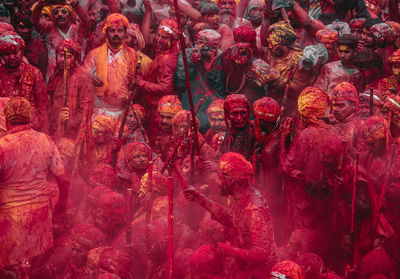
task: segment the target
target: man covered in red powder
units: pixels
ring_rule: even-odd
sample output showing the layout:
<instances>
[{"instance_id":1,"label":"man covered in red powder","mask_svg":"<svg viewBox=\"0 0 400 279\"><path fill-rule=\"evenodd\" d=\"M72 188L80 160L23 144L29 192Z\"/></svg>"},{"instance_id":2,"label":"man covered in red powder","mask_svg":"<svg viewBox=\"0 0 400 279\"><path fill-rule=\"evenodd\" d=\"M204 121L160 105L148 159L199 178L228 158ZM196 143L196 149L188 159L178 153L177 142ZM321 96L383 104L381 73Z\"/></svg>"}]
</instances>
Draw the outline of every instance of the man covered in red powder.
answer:
<instances>
[{"instance_id":1,"label":"man covered in red powder","mask_svg":"<svg viewBox=\"0 0 400 279\"><path fill-rule=\"evenodd\" d=\"M156 121L155 118L158 103L162 96L174 94L174 76L177 65L177 59L179 51L177 46L178 34L178 29L177 24L174 20L168 19L164 19L158 28L154 43L154 48L157 55L149 67L145 77L138 76L136 86L140 88L145 98L145 102L147 115L147 121L150 126L154 126Z\"/></svg>"},{"instance_id":2,"label":"man covered in red powder","mask_svg":"<svg viewBox=\"0 0 400 279\"><path fill-rule=\"evenodd\" d=\"M353 136L358 130L361 125L361 120L358 116L359 105L358 94L356 88L350 83L346 82L342 82L335 87L333 91L333 113L337 122L335 127L339 129L340 134L345 137L350 144L353 143Z\"/></svg>"},{"instance_id":3,"label":"man covered in red powder","mask_svg":"<svg viewBox=\"0 0 400 279\"><path fill-rule=\"evenodd\" d=\"M287 228L289 232L293 229L311 229L321 232L326 232L325 217L329 208L327 204L328 196L329 192L320 185L320 181L323 168L321 161L321 152L322 144L327 137L336 131L334 127L326 124L322 119L328 107L328 95L320 89L315 87L307 87L301 93L298 100L298 111L305 127L296 137L289 150L287 150L286 140L291 130L289 121L284 125L280 144L281 160L281 166L283 173L286 177L285 196L287 204L287 213L288 221Z\"/></svg>"},{"instance_id":4,"label":"man covered in red powder","mask_svg":"<svg viewBox=\"0 0 400 279\"><path fill-rule=\"evenodd\" d=\"M58 132L59 137L65 136L75 138L81 123L83 117L84 101L87 98L93 98L94 90L93 84L88 75L79 68L80 64L80 58L81 52L79 44L71 40L63 40L56 49L56 56L58 71L56 76L48 82L48 91L51 98L51 106L49 115L51 128L50 127L51 134ZM67 130L63 131L58 130L62 125L64 129L64 123ZM66 81L64 79L64 71L66 70L68 75ZM65 81L67 85L67 96L64 92ZM63 69L66 63L68 69ZM63 61L66 57L67 62Z\"/></svg>"},{"instance_id":5,"label":"man covered in red powder","mask_svg":"<svg viewBox=\"0 0 400 279\"><path fill-rule=\"evenodd\" d=\"M52 216L47 177L48 171L54 176L58 184L60 196L55 208L55 214L66 212L69 189L69 180L58 151L53 141L45 134L32 130L29 125L30 121L30 104L25 98L17 97L12 99L6 104L5 111L8 134L0 140L0 168L2 173L0 183L0 256L3 265L6 269L14 270L18 275L23 275L24 266L34 265L38 258L46 253L53 246Z\"/></svg>"},{"instance_id":6,"label":"man covered in red powder","mask_svg":"<svg viewBox=\"0 0 400 279\"><path fill-rule=\"evenodd\" d=\"M391 56L389 57L388 62L392 69L392 75L379 81L378 86L378 90L383 93L385 97L386 97L392 94L395 95L399 95L398 92L400 89L400 50L395 50L397 51L393 52Z\"/></svg>"},{"instance_id":7,"label":"man covered in red powder","mask_svg":"<svg viewBox=\"0 0 400 279\"><path fill-rule=\"evenodd\" d=\"M248 160L254 160L255 136L254 124L249 121L250 109L250 104L247 98L242 94L232 94L225 99L224 106L225 118L227 130L228 131L225 137L221 150L221 154L229 152L236 152L241 154Z\"/></svg>"},{"instance_id":8,"label":"man covered in red powder","mask_svg":"<svg viewBox=\"0 0 400 279\"><path fill-rule=\"evenodd\" d=\"M227 227L233 229L233 239L232 243L227 242L223 243L218 243L216 248L219 254L225 260L225 270L236 278L264 278L270 271L273 266L276 262L276 247L274 239L272 222L269 210L266 202L250 183L253 176L253 168L251 163L246 160L241 154L229 152L222 156L219 162L218 175L221 181L221 194L232 196L232 207L229 209L221 205L210 200L192 187L185 190L185 194L188 199L197 202L211 213L211 217Z\"/></svg>"},{"instance_id":9,"label":"man covered in red powder","mask_svg":"<svg viewBox=\"0 0 400 279\"><path fill-rule=\"evenodd\" d=\"M32 109L32 115L31 122L33 127L44 132L48 132L48 99L46 87L43 77L39 69L31 65L23 60L23 52L25 44L22 38L14 32L10 31L2 34L0 38L0 59L4 62L0 66L0 97L13 97L20 96L25 98L30 102Z\"/></svg>"}]
</instances>

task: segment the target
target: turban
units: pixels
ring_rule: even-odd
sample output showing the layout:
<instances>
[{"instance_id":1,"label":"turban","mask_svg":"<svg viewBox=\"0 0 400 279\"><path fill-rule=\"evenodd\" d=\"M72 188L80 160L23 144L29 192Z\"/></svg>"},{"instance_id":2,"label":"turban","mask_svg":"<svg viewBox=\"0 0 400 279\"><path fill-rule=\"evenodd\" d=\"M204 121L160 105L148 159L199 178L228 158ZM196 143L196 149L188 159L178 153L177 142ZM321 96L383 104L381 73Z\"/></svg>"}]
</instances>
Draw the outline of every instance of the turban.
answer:
<instances>
[{"instance_id":1,"label":"turban","mask_svg":"<svg viewBox=\"0 0 400 279\"><path fill-rule=\"evenodd\" d=\"M266 8L266 4L265 1L261 0L250 0L246 8L244 16L245 19L250 20L250 11L254 8Z\"/></svg>"},{"instance_id":2,"label":"turban","mask_svg":"<svg viewBox=\"0 0 400 279\"><path fill-rule=\"evenodd\" d=\"M357 109L359 108L358 95L357 89L355 88L353 84L346 82L341 82L334 87L333 94L333 99L337 101L342 100L350 101L355 103Z\"/></svg>"},{"instance_id":3,"label":"turban","mask_svg":"<svg viewBox=\"0 0 400 279\"><path fill-rule=\"evenodd\" d=\"M229 48L225 53L224 58L224 62L228 67L234 63L241 65L247 63L251 60L252 56L252 50L249 46L248 44L242 43L237 43Z\"/></svg>"},{"instance_id":4,"label":"turban","mask_svg":"<svg viewBox=\"0 0 400 279\"><path fill-rule=\"evenodd\" d=\"M216 112L223 112L224 110L224 100L222 99L216 99L209 105L206 111L207 114L209 115Z\"/></svg>"},{"instance_id":5,"label":"turban","mask_svg":"<svg viewBox=\"0 0 400 279\"><path fill-rule=\"evenodd\" d=\"M177 96L175 95L166 95L161 98L158 103L157 110L158 113L162 113L174 115L180 111L184 110L183 109L181 103L181 102Z\"/></svg>"},{"instance_id":6,"label":"turban","mask_svg":"<svg viewBox=\"0 0 400 279\"><path fill-rule=\"evenodd\" d=\"M105 240L105 236L101 230L100 230L96 227L90 224L78 224L80 225L76 225L72 231L72 240L87 251L94 248L98 246Z\"/></svg>"},{"instance_id":7,"label":"turban","mask_svg":"<svg viewBox=\"0 0 400 279\"><path fill-rule=\"evenodd\" d=\"M233 30L233 34L235 43L248 43L253 47L255 48L256 46L256 37L257 35L255 30L249 26L242 25L242 26L237 27Z\"/></svg>"},{"instance_id":8,"label":"turban","mask_svg":"<svg viewBox=\"0 0 400 279\"><path fill-rule=\"evenodd\" d=\"M269 97L264 97L254 102L253 107L253 112L256 118L262 119L271 122L275 122L279 117L281 112L281 108L278 103L278 102L273 99Z\"/></svg>"},{"instance_id":9,"label":"turban","mask_svg":"<svg viewBox=\"0 0 400 279\"><path fill-rule=\"evenodd\" d=\"M224 102L224 111L227 112L228 112L235 108L244 108L248 110L249 112L250 108L250 104L246 96L242 94L230 94L232 95L228 95Z\"/></svg>"},{"instance_id":10,"label":"turban","mask_svg":"<svg viewBox=\"0 0 400 279\"><path fill-rule=\"evenodd\" d=\"M167 187L168 179L164 175L157 171L153 171L152 174L152 180L150 183L149 177L149 173L147 172L143 175L140 181L140 187L138 195L142 199L147 193L151 192L154 194L154 198L161 196L167 195L168 193L168 185Z\"/></svg>"},{"instance_id":11,"label":"turban","mask_svg":"<svg viewBox=\"0 0 400 279\"><path fill-rule=\"evenodd\" d=\"M217 32L217 31L210 29L206 29L199 32L198 31L197 38L197 43L200 44L205 44L205 45L217 48L219 44L221 37L220 33Z\"/></svg>"},{"instance_id":12,"label":"turban","mask_svg":"<svg viewBox=\"0 0 400 279\"><path fill-rule=\"evenodd\" d=\"M81 48L79 44L73 40L69 39L67 39L63 41L57 46L57 52L63 51L65 49L69 51L71 53L80 58L79 56L81 55Z\"/></svg>"},{"instance_id":13,"label":"turban","mask_svg":"<svg viewBox=\"0 0 400 279\"><path fill-rule=\"evenodd\" d=\"M222 155L219 161L218 166L218 172L227 178L235 180L250 180L253 174L253 168L252 164L245 159L244 156L238 153L229 152Z\"/></svg>"},{"instance_id":14,"label":"turban","mask_svg":"<svg viewBox=\"0 0 400 279\"><path fill-rule=\"evenodd\" d=\"M138 151L141 151L147 154L148 160L150 162L153 156L153 154L151 148L144 143L140 142L131 142L123 147L121 150L118 155L117 168L117 176L126 180L132 180L132 174L134 171L130 165L129 161L136 155Z\"/></svg>"},{"instance_id":15,"label":"turban","mask_svg":"<svg viewBox=\"0 0 400 279\"><path fill-rule=\"evenodd\" d=\"M390 42L394 42L398 37L398 33L394 31L391 27L391 26L386 23L381 23L373 25L370 29L370 31L378 43Z\"/></svg>"},{"instance_id":16,"label":"turban","mask_svg":"<svg viewBox=\"0 0 400 279\"><path fill-rule=\"evenodd\" d=\"M304 48L302 56L300 60L299 67L300 69L304 67L304 69L309 70L310 70L315 66L317 65L319 59L321 59L321 63L324 64L328 61L329 57L329 56L328 52L323 44L319 43L315 45L310 45ZM310 69L310 64L307 63L311 63L311 67Z\"/></svg>"},{"instance_id":17,"label":"turban","mask_svg":"<svg viewBox=\"0 0 400 279\"><path fill-rule=\"evenodd\" d=\"M118 180L112 166L108 164L103 163L98 165L97 165L95 169L91 172L90 178L92 182L98 185L103 185L109 187L110 189L114 189L118 184Z\"/></svg>"},{"instance_id":18,"label":"turban","mask_svg":"<svg viewBox=\"0 0 400 279\"><path fill-rule=\"evenodd\" d=\"M135 112L139 118L142 124L144 122L145 118L145 108L141 105L137 104L133 104L130 106L130 110Z\"/></svg>"},{"instance_id":19,"label":"turban","mask_svg":"<svg viewBox=\"0 0 400 279\"><path fill-rule=\"evenodd\" d=\"M321 29L323 30L319 30L316 34L316 37L319 42L323 44L326 43L332 44L337 42L338 38L338 32L335 30L325 29Z\"/></svg>"},{"instance_id":20,"label":"turban","mask_svg":"<svg viewBox=\"0 0 400 279\"><path fill-rule=\"evenodd\" d=\"M383 139L386 139L388 129L387 127L388 125L386 121L383 117L377 116L372 116L366 120L365 121L361 126L360 131L360 135L365 139L367 143L371 145Z\"/></svg>"},{"instance_id":21,"label":"turban","mask_svg":"<svg viewBox=\"0 0 400 279\"><path fill-rule=\"evenodd\" d=\"M4 109L5 118L6 118L9 123L14 124L26 124L30 122L30 114L31 106L30 104L25 98L21 97L16 97L11 99L10 99L7 103Z\"/></svg>"},{"instance_id":22,"label":"turban","mask_svg":"<svg viewBox=\"0 0 400 279\"><path fill-rule=\"evenodd\" d=\"M268 31L269 35L269 39L272 44L275 45L291 46L296 41L297 37L296 32L295 32L290 24L284 21L280 21L270 26Z\"/></svg>"},{"instance_id":23,"label":"turban","mask_svg":"<svg viewBox=\"0 0 400 279\"><path fill-rule=\"evenodd\" d=\"M350 20L349 24L350 28L354 30L355 29L363 29L364 21L365 23L365 18L355 18L351 20Z\"/></svg>"},{"instance_id":24,"label":"turban","mask_svg":"<svg viewBox=\"0 0 400 279\"><path fill-rule=\"evenodd\" d=\"M127 252L110 247L99 247L89 251L87 258L87 262L86 266L96 270L97 269L118 275L122 278L128 278L131 269L132 261L131 256Z\"/></svg>"},{"instance_id":25,"label":"turban","mask_svg":"<svg viewBox=\"0 0 400 279\"><path fill-rule=\"evenodd\" d=\"M162 21L161 22L158 29L167 34L167 35L177 41L179 32L177 22L171 19L166 19Z\"/></svg>"},{"instance_id":26,"label":"turban","mask_svg":"<svg viewBox=\"0 0 400 279\"><path fill-rule=\"evenodd\" d=\"M104 34L106 34L107 28L108 28L113 25L117 25L122 27L124 28L128 28L129 22L129 20L123 15L118 13L114 13L110 15L105 19L103 30L102 28L103 35Z\"/></svg>"},{"instance_id":27,"label":"turban","mask_svg":"<svg viewBox=\"0 0 400 279\"><path fill-rule=\"evenodd\" d=\"M341 36L338 41L338 45L345 45L354 50L356 49L359 41L359 39L353 35L349 34L345 34Z\"/></svg>"},{"instance_id":28,"label":"turban","mask_svg":"<svg viewBox=\"0 0 400 279\"><path fill-rule=\"evenodd\" d=\"M305 271L307 278L320 278L320 276L325 269L325 265L323 259L318 255L317 254L308 252L309 253L305 253L301 254L297 257L297 261L304 271Z\"/></svg>"},{"instance_id":29,"label":"turban","mask_svg":"<svg viewBox=\"0 0 400 279\"><path fill-rule=\"evenodd\" d=\"M278 278L286 278L283 276L286 276L293 279L304 279L306 278L303 271L299 265L294 262L287 260L286 260L276 264L272 269L271 274L272 275Z\"/></svg>"},{"instance_id":30,"label":"turban","mask_svg":"<svg viewBox=\"0 0 400 279\"><path fill-rule=\"evenodd\" d=\"M391 64L396 64L400 63L400 49L399 49L395 51L394 51L389 58L388 61Z\"/></svg>"},{"instance_id":31,"label":"turban","mask_svg":"<svg viewBox=\"0 0 400 279\"><path fill-rule=\"evenodd\" d=\"M310 119L321 119L324 114L328 106L329 100L327 94L320 89L316 87L311 86L304 89L300 94L298 98L298 110L300 115L305 118Z\"/></svg>"},{"instance_id":32,"label":"turban","mask_svg":"<svg viewBox=\"0 0 400 279\"><path fill-rule=\"evenodd\" d=\"M215 249L212 244L204 244L194 251L190 257L189 266L189 274L195 274L201 278L200 276L205 275L209 276L202 278L217 278L215 275L223 273L223 268L224 264L221 256L217 255Z\"/></svg>"},{"instance_id":33,"label":"turban","mask_svg":"<svg viewBox=\"0 0 400 279\"><path fill-rule=\"evenodd\" d=\"M98 200L96 210L100 212L111 224L109 225L123 225L125 222L125 199L123 195L114 191L110 191Z\"/></svg>"},{"instance_id":34,"label":"turban","mask_svg":"<svg viewBox=\"0 0 400 279\"><path fill-rule=\"evenodd\" d=\"M247 74L247 78L250 80L254 81L257 85L257 86L262 87L266 86L267 84L273 81L278 79L280 76L279 72L274 68L272 67L262 59L256 59L252 61L252 63L250 69Z\"/></svg>"},{"instance_id":35,"label":"turban","mask_svg":"<svg viewBox=\"0 0 400 279\"><path fill-rule=\"evenodd\" d=\"M143 152L147 154L148 155L148 159L151 160L152 156L152 152L149 146L142 142L132 142L128 144L124 147L125 158L128 162L138 151Z\"/></svg>"},{"instance_id":36,"label":"turban","mask_svg":"<svg viewBox=\"0 0 400 279\"><path fill-rule=\"evenodd\" d=\"M329 29L332 31L336 31L339 33L339 37L340 36L347 34L351 34L349 25L347 22L343 22L339 21L339 22L334 21L333 23L325 26L325 28Z\"/></svg>"},{"instance_id":37,"label":"turban","mask_svg":"<svg viewBox=\"0 0 400 279\"><path fill-rule=\"evenodd\" d=\"M102 115L97 115L94 120L92 127L101 131L103 131L108 134L114 135L116 128L116 123L114 119L110 116Z\"/></svg>"},{"instance_id":38,"label":"turban","mask_svg":"<svg viewBox=\"0 0 400 279\"><path fill-rule=\"evenodd\" d=\"M381 57L372 50L373 49L368 48L364 48L363 50L357 53L354 60L355 65L360 69L368 69L373 67L377 67L378 69L382 69L383 63Z\"/></svg>"},{"instance_id":39,"label":"turban","mask_svg":"<svg viewBox=\"0 0 400 279\"><path fill-rule=\"evenodd\" d=\"M145 41L143 35L140 30L138 25L134 23L129 23L129 24L127 28L127 34L131 35L131 36L135 37L138 43L139 50L143 50L145 47Z\"/></svg>"},{"instance_id":40,"label":"turban","mask_svg":"<svg viewBox=\"0 0 400 279\"><path fill-rule=\"evenodd\" d=\"M394 31L398 34L400 34L400 24L394 21L387 21L386 23L391 27L393 31Z\"/></svg>"},{"instance_id":41,"label":"turban","mask_svg":"<svg viewBox=\"0 0 400 279\"><path fill-rule=\"evenodd\" d=\"M4 22L0 22L0 36L5 32L11 31L15 32L14 28L11 24Z\"/></svg>"},{"instance_id":42,"label":"turban","mask_svg":"<svg viewBox=\"0 0 400 279\"><path fill-rule=\"evenodd\" d=\"M23 39L16 33L12 31L8 31L3 33L0 37L0 54L2 53L15 51L19 49L24 49L25 47L25 43Z\"/></svg>"}]
</instances>

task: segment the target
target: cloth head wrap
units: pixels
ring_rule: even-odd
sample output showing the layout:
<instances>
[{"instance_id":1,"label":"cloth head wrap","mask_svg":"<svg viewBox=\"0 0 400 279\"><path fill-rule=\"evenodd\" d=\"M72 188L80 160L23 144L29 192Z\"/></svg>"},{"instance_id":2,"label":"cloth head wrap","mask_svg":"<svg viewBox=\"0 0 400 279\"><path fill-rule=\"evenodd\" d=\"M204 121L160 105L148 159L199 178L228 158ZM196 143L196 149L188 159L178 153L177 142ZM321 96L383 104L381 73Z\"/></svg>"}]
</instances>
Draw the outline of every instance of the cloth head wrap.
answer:
<instances>
[{"instance_id":1,"label":"cloth head wrap","mask_svg":"<svg viewBox=\"0 0 400 279\"><path fill-rule=\"evenodd\" d=\"M126 163L129 164L129 160L138 152L140 151L146 153L149 160L150 161L152 157L152 152L149 146L142 142L131 142L125 146L124 151Z\"/></svg>"},{"instance_id":2,"label":"cloth head wrap","mask_svg":"<svg viewBox=\"0 0 400 279\"><path fill-rule=\"evenodd\" d=\"M19 49L24 49L25 47L25 43L23 39L16 33L12 31L8 31L3 33L0 37L0 54L2 53L15 51Z\"/></svg>"},{"instance_id":3,"label":"cloth head wrap","mask_svg":"<svg viewBox=\"0 0 400 279\"><path fill-rule=\"evenodd\" d=\"M287 260L278 263L273 267L271 271L271 275L273 275L277 278L287 278L284 276L295 279L304 279L306 278L303 271L299 265L294 262Z\"/></svg>"},{"instance_id":4,"label":"cloth head wrap","mask_svg":"<svg viewBox=\"0 0 400 279\"><path fill-rule=\"evenodd\" d=\"M379 90L375 89L373 89L373 103L376 105L381 106L383 105L383 101L384 99L381 92ZM370 96L370 89L368 89L363 92L359 94L359 101L361 100L365 100L369 102ZM387 98L387 99L388 100L390 97ZM399 107L400 109L400 104Z\"/></svg>"},{"instance_id":5,"label":"cloth head wrap","mask_svg":"<svg viewBox=\"0 0 400 279\"><path fill-rule=\"evenodd\" d=\"M400 23L393 21L387 21L386 23L391 27L393 31L395 31L399 36L400 34Z\"/></svg>"},{"instance_id":6,"label":"cloth head wrap","mask_svg":"<svg viewBox=\"0 0 400 279\"><path fill-rule=\"evenodd\" d=\"M77 57L79 57L81 54L81 48L79 44L73 40L69 39L67 39L63 41L57 46L57 52L64 51L64 49L65 49Z\"/></svg>"},{"instance_id":7,"label":"cloth head wrap","mask_svg":"<svg viewBox=\"0 0 400 279\"><path fill-rule=\"evenodd\" d=\"M125 221L125 200L123 195L113 191L111 191L108 193L98 201L98 205L97 210L101 212L104 217L113 225L123 225Z\"/></svg>"},{"instance_id":8,"label":"cloth head wrap","mask_svg":"<svg viewBox=\"0 0 400 279\"><path fill-rule=\"evenodd\" d=\"M351 32L349 24L346 22L339 21L339 22L334 21L333 23L325 26L325 28L329 29L333 31L337 31L340 37L341 36L346 34L350 34Z\"/></svg>"},{"instance_id":9,"label":"cloth head wrap","mask_svg":"<svg viewBox=\"0 0 400 279\"><path fill-rule=\"evenodd\" d=\"M253 112L256 118L262 119L271 122L275 122L279 117L281 112L281 108L278 103L278 102L273 99L269 97L264 97L254 102L253 107Z\"/></svg>"},{"instance_id":10,"label":"cloth head wrap","mask_svg":"<svg viewBox=\"0 0 400 279\"><path fill-rule=\"evenodd\" d=\"M209 116L211 113L219 112L223 112L224 110L224 100L222 99L216 99L209 105L206 111L206 112Z\"/></svg>"},{"instance_id":11,"label":"cloth head wrap","mask_svg":"<svg viewBox=\"0 0 400 279\"><path fill-rule=\"evenodd\" d=\"M322 43L319 43L315 45L310 45L304 48L302 56L300 60L299 66L300 70L302 68L306 68L304 69L309 70L313 69L308 67L310 66L306 64L304 64L304 62L308 62L312 64L312 67L316 66L318 62L318 59L321 59L321 63L324 64L328 61L329 57L328 51L327 51L325 47Z\"/></svg>"},{"instance_id":12,"label":"cloth head wrap","mask_svg":"<svg viewBox=\"0 0 400 279\"><path fill-rule=\"evenodd\" d=\"M250 180L253 174L253 168L252 164L245 159L244 156L238 153L229 152L222 155L219 161L218 166L218 172L224 176L233 180Z\"/></svg>"},{"instance_id":13,"label":"cloth head wrap","mask_svg":"<svg viewBox=\"0 0 400 279\"><path fill-rule=\"evenodd\" d=\"M139 50L143 50L145 47L145 41L142 33L141 32L139 27L138 24L133 23L129 23L128 27L127 28L127 34L131 35L131 36L135 37L138 43Z\"/></svg>"},{"instance_id":14,"label":"cloth head wrap","mask_svg":"<svg viewBox=\"0 0 400 279\"><path fill-rule=\"evenodd\" d=\"M251 60L252 56L252 50L248 44L242 43L237 43L229 48L225 53L223 59L227 66L228 65L232 65L232 63L235 63L241 65L247 63Z\"/></svg>"},{"instance_id":15,"label":"cloth head wrap","mask_svg":"<svg viewBox=\"0 0 400 279\"><path fill-rule=\"evenodd\" d=\"M180 123L191 123L191 112L187 110L182 110L175 114L175 115L172 120L173 126L175 126ZM196 117L197 128L198 126L199 128L199 123L200 125L198 118Z\"/></svg>"},{"instance_id":16,"label":"cloth head wrap","mask_svg":"<svg viewBox=\"0 0 400 279\"><path fill-rule=\"evenodd\" d=\"M254 81L259 87L263 87L267 85L269 83L273 81L278 79L280 76L279 72L274 68L272 67L262 59L257 59L253 60L250 68L246 77L250 80Z\"/></svg>"},{"instance_id":17,"label":"cloth head wrap","mask_svg":"<svg viewBox=\"0 0 400 279\"><path fill-rule=\"evenodd\" d=\"M103 163L102 163L98 165L97 165L95 169L91 172L90 176L90 180L94 182L98 185L103 185L108 187L111 189L115 189L115 188L118 184L118 179L114 171L114 169L111 165Z\"/></svg>"},{"instance_id":18,"label":"cloth head wrap","mask_svg":"<svg viewBox=\"0 0 400 279\"><path fill-rule=\"evenodd\" d=\"M354 50L356 49L358 45L359 39L353 35L349 34L345 34L341 36L338 41L338 45L345 45Z\"/></svg>"},{"instance_id":19,"label":"cloth head wrap","mask_svg":"<svg viewBox=\"0 0 400 279\"><path fill-rule=\"evenodd\" d=\"M350 19L349 25L352 30L363 29L364 21L365 23L365 18L355 18L351 20Z\"/></svg>"},{"instance_id":20,"label":"cloth head wrap","mask_svg":"<svg viewBox=\"0 0 400 279\"><path fill-rule=\"evenodd\" d=\"M132 260L130 256L127 252L110 247L102 247L94 248L88 252L87 258L87 262L86 266L94 270L99 270L105 272L116 274L122 278L128 278L131 268Z\"/></svg>"},{"instance_id":21,"label":"cloth head wrap","mask_svg":"<svg viewBox=\"0 0 400 279\"><path fill-rule=\"evenodd\" d=\"M334 87L333 98L335 101L339 101L344 100L354 102L357 110L359 107L358 94L357 90L354 86L353 84L346 82L341 82Z\"/></svg>"},{"instance_id":22,"label":"cloth head wrap","mask_svg":"<svg viewBox=\"0 0 400 279\"><path fill-rule=\"evenodd\" d=\"M399 49L395 51L394 51L389 58L388 61L391 64L396 64L400 63L400 49Z\"/></svg>"},{"instance_id":23,"label":"cloth head wrap","mask_svg":"<svg viewBox=\"0 0 400 279\"><path fill-rule=\"evenodd\" d=\"M94 120L92 126L94 128L104 132L113 136L116 128L116 123L114 119L110 116L102 115L97 115Z\"/></svg>"},{"instance_id":24,"label":"cloth head wrap","mask_svg":"<svg viewBox=\"0 0 400 279\"><path fill-rule=\"evenodd\" d=\"M183 109L181 103L181 102L177 96L175 95L166 95L161 98L158 103L157 110L158 113L162 113L174 115L180 111L184 110Z\"/></svg>"},{"instance_id":25,"label":"cloth head wrap","mask_svg":"<svg viewBox=\"0 0 400 279\"><path fill-rule=\"evenodd\" d=\"M388 124L386 120L382 117L378 116L372 116L366 120L365 121L361 126L360 129L360 134L366 141L369 145L371 145L381 140L386 139L388 130Z\"/></svg>"},{"instance_id":26,"label":"cloth head wrap","mask_svg":"<svg viewBox=\"0 0 400 279\"><path fill-rule=\"evenodd\" d=\"M165 19L163 20L162 20L159 26L158 30L161 31L166 34L174 40L177 40L178 38L179 31L178 30L177 22L171 19Z\"/></svg>"},{"instance_id":27,"label":"cloth head wrap","mask_svg":"<svg viewBox=\"0 0 400 279\"><path fill-rule=\"evenodd\" d=\"M29 102L29 101L22 97L16 97L11 99L7 102L7 103L4 109L4 113L5 117L9 123L14 124L26 124L30 122L30 118L31 106Z\"/></svg>"},{"instance_id":28,"label":"cloth head wrap","mask_svg":"<svg viewBox=\"0 0 400 279\"><path fill-rule=\"evenodd\" d=\"M244 16L245 19L250 20L250 13L251 9L256 8L266 8L266 4L265 1L259 0L250 0L246 8Z\"/></svg>"},{"instance_id":29,"label":"cloth head wrap","mask_svg":"<svg viewBox=\"0 0 400 279\"><path fill-rule=\"evenodd\" d=\"M317 120L322 118L328 106L329 100L327 94L320 89L316 87L311 86L304 89L300 94L298 98L298 109L300 116L301 116L312 121Z\"/></svg>"},{"instance_id":30,"label":"cloth head wrap","mask_svg":"<svg viewBox=\"0 0 400 279\"><path fill-rule=\"evenodd\" d=\"M337 42L339 34L338 33L336 30L325 29L321 29L323 30L319 30L316 34L316 37L319 42L323 44L325 43L329 43L332 44Z\"/></svg>"},{"instance_id":31,"label":"cloth head wrap","mask_svg":"<svg viewBox=\"0 0 400 279\"><path fill-rule=\"evenodd\" d=\"M291 46L296 41L297 37L296 33L290 24L284 21L280 21L270 26L268 31L269 35L268 39L269 38L270 42L276 45Z\"/></svg>"},{"instance_id":32,"label":"cloth head wrap","mask_svg":"<svg viewBox=\"0 0 400 279\"><path fill-rule=\"evenodd\" d=\"M385 106L389 108L390 110L391 111L397 114L400 114L400 96L395 95L391 95L386 98ZM374 96L375 98L375 95Z\"/></svg>"},{"instance_id":33,"label":"cloth head wrap","mask_svg":"<svg viewBox=\"0 0 400 279\"><path fill-rule=\"evenodd\" d=\"M250 104L246 96L242 94L232 94L228 96L227 97L224 102L224 111L227 112L231 111L232 109L240 107L241 108L245 108L248 112L250 109Z\"/></svg>"},{"instance_id":34,"label":"cloth head wrap","mask_svg":"<svg viewBox=\"0 0 400 279\"><path fill-rule=\"evenodd\" d=\"M105 240L105 236L101 230L91 224L77 224L72 231L72 239L75 243L79 244L79 246L87 251L94 248L98 246Z\"/></svg>"},{"instance_id":35,"label":"cloth head wrap","mask_svg":"<svg viewBox=\"0 0 400 279\"><path fill-rule=\"evenodd\" d=\"M393 42L399 37L398 33L393 30L389 24L385 23L374 24L370 29L370 31L378 43L382 44L385 42Z\"/></svg>"},{"instance_id":36,"label":"cloth head wrap","mask_svg":"<svg viewBox=\"0 0 400 279\"><path fill-rule=\"evenodd\" d=\"M129 21L124 15L118 13L114 13L108 16L107 17L104 22L104 26L102 30L103 34L106 34L107 29L111 26L113 25L117 25L122 27L126 29L127 27L128 29Z\"/></svg>"},{"instance_id":37,"label":"cloth head wrap","mask_svg":"<svg viewBox=\"0 0 400 279\"><path fill-rule=\"evenodd\" d=\"M130 110L135 112L139 118L142 124L143 122L144 124L145 118L145 109L142 105L138 104L133 104L130 106Z\"/></svg>"},{"instance_id":38,"label":"cloth head wrap","mask_svg":"<svg viewBox=\"0 0 400 279\"><path fill-rule=\"evenodd\" d=\"M197 43L200 44L204 44L211 47L215 47L214 48L218 47L221 37L220 33L217 32L217 31L210 29L206 29L197 33Z\"/></svg>"},{"instance_id":39,"label":"cloth head wrap","mask_svg":"<svg viewBox=\"0 0 400 279\"><path fill-rule=\"evenodd\" d=\"M255 30L249 26L243 25L235 28L234 27L233 34L235 43L248 43L254 48L256 48L256 38L257 34Z\"/></svg>"}]
</instances>

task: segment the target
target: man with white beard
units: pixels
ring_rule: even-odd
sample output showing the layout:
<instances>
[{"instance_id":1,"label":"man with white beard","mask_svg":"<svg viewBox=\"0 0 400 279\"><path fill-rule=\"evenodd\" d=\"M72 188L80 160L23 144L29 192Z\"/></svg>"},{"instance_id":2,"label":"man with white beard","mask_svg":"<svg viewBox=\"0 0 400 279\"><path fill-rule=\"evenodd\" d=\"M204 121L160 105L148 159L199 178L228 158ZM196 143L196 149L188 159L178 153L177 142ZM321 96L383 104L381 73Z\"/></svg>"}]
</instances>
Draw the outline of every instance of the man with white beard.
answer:
<instances>
[{"instance_id":1,"label":"man with white beard","mask_svg":"<svg viewBox=\"0 0 400 279\"><path fill-rule=\"evenodd\" d=\"M238 16L237 6L235 0L219 0L218 5L220 9L219 16L219 22L228 26L233 30L235 28L244 25L248 25L246 26L252 27L251 23L247 20Z\"/></svg>"}]
</instances>

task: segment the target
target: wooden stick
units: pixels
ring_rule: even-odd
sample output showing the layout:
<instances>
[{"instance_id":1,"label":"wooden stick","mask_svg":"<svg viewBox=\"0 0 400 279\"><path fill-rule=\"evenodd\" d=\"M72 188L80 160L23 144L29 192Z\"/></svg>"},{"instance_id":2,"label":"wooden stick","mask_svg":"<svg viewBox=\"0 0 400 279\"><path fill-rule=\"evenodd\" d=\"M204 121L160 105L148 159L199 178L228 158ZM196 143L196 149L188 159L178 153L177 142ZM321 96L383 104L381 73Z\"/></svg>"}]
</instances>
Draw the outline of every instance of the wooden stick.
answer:
<instances>
[{"instance_id":1,"label":"wooden stick","mask_svg":"<svg viewBox=\"0 0 400 279\"><path fill-rule=\"evenodd\" d=\"M169 177L168 180L168 278L171 279L173 278L174 254L173 241L174 230L173 227L173 218L174 220L173 211L173 181L172 177Z\"/></svg>"},{"instance_id":2,"label":"wooden stick","mask_svg":"<svg viewBox=\"0 0 400 279\"><path fill-rule=\"evenodd\" d=\"M358 175L359 156L358 152L356 155L354 171L353 182L353 189L352 202L351 221L351 227L350 229L351 233L354 233L354 225L355 209L355 205L357 188L356 183L357 185Z\"/></svg>"},{"instance_id":3,"label":"wooden stick","mask_svg":"<svg viewBox=\"0 0 400 279\"><path fill-rule=\"evenodd\" d=\"M133 189L129 188L127 190L127 219L126 238L126 242L129 246L131 244L132 226L131 228L132 216L131 214L132 210L132 195Z\"/></svg>"}]
</instances>

